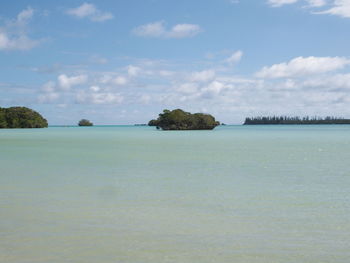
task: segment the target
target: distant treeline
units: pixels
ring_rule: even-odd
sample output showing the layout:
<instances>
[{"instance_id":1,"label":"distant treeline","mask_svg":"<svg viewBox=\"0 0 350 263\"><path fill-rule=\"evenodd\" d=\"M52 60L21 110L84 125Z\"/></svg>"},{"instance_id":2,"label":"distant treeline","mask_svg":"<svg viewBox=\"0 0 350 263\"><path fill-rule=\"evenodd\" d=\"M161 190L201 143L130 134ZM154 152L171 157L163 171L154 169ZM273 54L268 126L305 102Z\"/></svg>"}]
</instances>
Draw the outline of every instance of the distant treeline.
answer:
<instances>
[{"instance_id":1,"label":"distant treeline","mask_svg":"<svg viewBox=\"0 0 350 263\"><path fill-rule=\"evenodd\" d=\"M267 125L271 124L275 125L292 124L300 124L298 125L305 124L305 125L312 124L350 124L350 119L341 118L337 117L327 117L323 118L319 117L299 117L277 116L260 116L262 117L258 117L246 118L244 124L245 125Z\"/></svg>"}]
</instances>

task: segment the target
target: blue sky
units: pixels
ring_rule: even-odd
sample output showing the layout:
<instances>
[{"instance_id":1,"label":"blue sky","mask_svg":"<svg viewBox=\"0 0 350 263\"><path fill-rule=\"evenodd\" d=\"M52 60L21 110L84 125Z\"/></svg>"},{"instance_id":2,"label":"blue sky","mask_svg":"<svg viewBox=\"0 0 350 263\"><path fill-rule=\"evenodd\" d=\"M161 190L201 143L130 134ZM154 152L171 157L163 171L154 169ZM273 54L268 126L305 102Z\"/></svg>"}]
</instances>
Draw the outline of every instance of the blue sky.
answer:
<instances>
[{"instance_id":1,"label":"blue sky","mask_svg":"<svg viewBox=\"0 0 350 263\"><path fill-rule=\"evenodd\" d=\"M51 124L75 124L80 118L88 118L96 124L121 124L146 123L164 109L180 108L193 112L205 112L213 114L219 120L226 123L241 123L245 117L266 114L336 116L350 117L350 48L350 0L183 0L75 1L16 0L18 1L0 1L0 106L5 107L21 105L35 109L44 115Z\"/></svg>"}]
</instances>

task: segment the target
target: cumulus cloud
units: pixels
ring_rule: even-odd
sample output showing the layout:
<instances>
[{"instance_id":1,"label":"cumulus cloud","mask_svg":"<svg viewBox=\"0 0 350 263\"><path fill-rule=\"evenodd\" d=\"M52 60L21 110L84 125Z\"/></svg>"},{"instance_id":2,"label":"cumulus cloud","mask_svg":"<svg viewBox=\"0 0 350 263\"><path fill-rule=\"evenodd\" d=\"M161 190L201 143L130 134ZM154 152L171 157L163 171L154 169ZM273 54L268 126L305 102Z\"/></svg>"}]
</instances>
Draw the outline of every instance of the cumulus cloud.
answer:
<instances>
[{"instance_id":1,"label":"cumulus cloud","mask_svg":"<svg viewBox=\"0 0 350 263\"><path fill-rule=\"evenodd\" d=\"M122 76L117 76L119 77L114 78L112 82L117 85L124 85L128 82L127 78L126 78Z\"/></svg>"},{"instance_id":2,"label":"cumulus cloud","mask_svg":"<svg viewBox=\"0 0 350 263\"><path fill-rule=\"evenodd\" d=\"M51 103L58 99L60 96L58 92L56 90L56 84L54 81L50 81L42 85L41 89L43 93L38 96L38 99L39 103Z\"/></svg>"},{"instance_id":3,"label":"cumulus cloud","mask_svg":"<svg viewBox=\"0 0 350 263\"><path fill-rule=\"evenodd\" d=\"M260 71L256 73L256 76L262 78L278 78L299 77L329 72L341 69L350 64L350 60L346 58L342 57L312 57L298 57L291 60L291 61L273 65L269 67L263 67Z\"/></svg>"},{"instance_id":4,"label":"cumulus cloud","mask_svg":"<svg viewBox=\"0 0 350 263\"><path fill-rule=\"evenodd\" d=\"M148 24L142 25L134 29L133 32L135 35L144 37L167 38L185 38L192 37L196 35L202 31L201 27L199 25L193 24L178 24L169 29L166 28L165 23L164 21L159 21L157 22L150 23Z\"/></svg>"},{"instance_id":5,"label":"cumulus cloud","mask_svg":"<svg viewBox=\"0 0 350 263\"><path fill-rule=\"evenodd\" d=\"M301 83L299 85L306 88L314 88L322 90L327 89L331 91L343 91L348 93L350 90L350 76L349 72L344 74L337 74L330 76L325 76L317 77L305 80Z\"/></svg>"},{"instance_id":6,"label":"cumulus cloud","mask_svg":"<svg viewBox=\"0 0 350 263\"><path fill-rule=\"evenodd\" d=\"M105 12L98 9L95 5L88 3L83 3L83 4L75 8L67 9L66 14L76 17L80 19L86 18L94 22L101 22L112 19L114 18L113 14L109 12Z\"/></svg>"},{"instance_id":7,"label":"cumulus cloud","mask_svg":"<svg viewBox=\"0 0 350 263\"><path fill-rule=\"evenodd\" d=\"M117 93L107 92L103 92L99 87L95 86L90 88L88 91L83 90L78 92L76 95L76 100L78 103L97 104L120 104L124 99L124 98L121 94Z\"/></svg>"},{"instance_id":8,"label":"cumulus cloud","mask_svg":"<svg viewBox=\"0 0 350 263\"><path fill-rule=\"evenodd\" d=\"M141 71L141 68L136 66L131 65L130 64L127 68L128 75L132 77L136 77Z\"/></svg>"},{"instance_id":9,"label":"cumulus cloud","mask_svg":"<svg viewBox=\"0 0 350 263\"><path fill-rule=\"evenodd\" d=\"M36 40L32 39L28 36L27 27L34 14L34 10L29 7L28 8L20 12L17 16L15 20L8 21L4 26L0 26L0 50L28 50L33 48L37 46L42 40Z\"/></svg>"},{"instance_id":10,"label":"cumulus cloud","mask_svg":"<svg viewBox=\"0 0 350 263\"><path fill-rule=\"evenodd\" d=\"M176 86L176 90L181 93L188 94L193 94L198 92L199 86L197 83L189 82L191 83L185 83L179 84Z\"/></svg>"},{"instance_id":11,"label":"cumulus cloud","mask_svg":"<svg viewBox=\"0 0 350 263\"><path fill-rule=\"evenodd\" d=\"M191 74L190 79L191 81L196 82L207 82L213 80L215 77L215 71L211 70L203 70L205 71L194 72Z\"/></svg>"},{"instance_id":12,"label":"cumulus cloud","mask_svg":"<svg viewBox=\"0 0 350 263\"><path fill-rule=\"evenodd\" d=\"M63 74L62 74L58 76L58 83L59 87L63 90L68 90L73 86L80 85L86 83L88 78L87 77L86 75L80 75L68 77L67 75Z\"/></svg>"},{"instance_id":13,"label":"cumulus cloud","mask_svg":"<svg viewBox=\"0 0 350 263\"><path fill-rule=\"evenodd\" d=\"M38 100L41 103L63 104L68 105L75 103L93 105L99 105L93 109L126 105L129 109L137 108L143 103L142 114L138 114L140 120L148 114L147 110L154 110L154 106L166 108L183 108L189 111L199 111L205 108L223 121L239 123L244 117L259 114L308 115L339 114L350 114L350 110L345 112L346 104L350 102L350 75L345 69L340 72L335 72L349 64L348 59L341 57L298 57L286 62L266 67L259 71L261 78L255 78L254 74L244 77L235 75L229 70L230 66L224 63L219 69L215 68L216 62L206 65L208 69L198 68L198 64L186 65L168 61L164 63L154 63L134 60L112 72L89 71L88 78L83 86L71 81L77 87L63 90L57 77L54 81L45 83L41 88ZM75 73L68 74L63 74L68 79L82 75ZM172 74L159 74L168 71Z\"/></svg>"},{"instance_id":14,"label":"cumulus cloud","mask_svg":"<svg viewBox=\"0 0 350 263\"><path fill-rule=\"evenodd\" d=\"M218 95L226 88L228 88L223 82L216 80L215 80L208 85L209 86L204 87L201 91L201 96L205 98L212 98Z\"/></svg>"}]
</instances>

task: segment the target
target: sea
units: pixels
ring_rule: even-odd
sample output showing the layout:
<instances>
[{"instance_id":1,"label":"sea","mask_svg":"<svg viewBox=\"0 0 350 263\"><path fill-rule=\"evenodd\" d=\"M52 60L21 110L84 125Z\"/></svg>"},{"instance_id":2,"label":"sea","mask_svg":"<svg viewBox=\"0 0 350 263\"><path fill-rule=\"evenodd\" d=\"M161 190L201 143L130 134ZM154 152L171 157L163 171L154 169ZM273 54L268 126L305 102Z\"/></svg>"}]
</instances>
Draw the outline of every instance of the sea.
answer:
<instances>
[{"instance_id":1,"label":"sea","mask_svg":"<svg viewBox=\"0 0 350 263\"><path fill-rule=\"evenodd\" d=\"M350 263L350 125L288 125L230 126L219 126L211 131L162 131L146 126L52 127L45 129L0 129L0 262L9 263L227 263Z\"/></svg>"}]
</instances>

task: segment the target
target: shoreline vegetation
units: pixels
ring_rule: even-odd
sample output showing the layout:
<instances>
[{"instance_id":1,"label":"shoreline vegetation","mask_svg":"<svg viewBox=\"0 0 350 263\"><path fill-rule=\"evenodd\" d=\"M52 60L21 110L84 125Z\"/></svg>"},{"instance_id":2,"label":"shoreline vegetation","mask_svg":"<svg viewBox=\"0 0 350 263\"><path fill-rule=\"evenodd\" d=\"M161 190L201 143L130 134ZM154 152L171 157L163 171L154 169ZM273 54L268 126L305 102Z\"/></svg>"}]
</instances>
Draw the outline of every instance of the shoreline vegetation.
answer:
<instances>
[{"instance_id":1,"label":"shoreline vegetation","mask_svg":"<svg viewBox=\"0 0 350 263\"><path fill-rule=\"evenodd\" d=\"M39 113L31 109L24 107L12 107L8 108L0 108L0 128L11 128L9 129L16 128L48 128L48 123L46 119L42 117Z\"/></svg>"},{"instance_id":2,"label":"shoreline vegetation","mask_svg":"<svg viewBox=\"0 0 350 263\"><path fill-rule=\"evenodd\" d=\"M216 126L220 125L220 122L216 121L214 117L209 114L197 113L191 114L193 113L186 112L181 109L176 109L171 111L166 109L161 114L160 112L158 119L154 119L148 122L148 126L155 126L159 129L166 130L213 130Z\"/></svg>"},{"instance_id":3,"label":"shoreline vegetation","mask_svg":"<svg viewBox=\"0 0 350 263\"><path fill-rule=\"evenodd\" d=\"M305 116L307 117L302 117L294 116L296 117L280 116L259 116L261 117L256 117L246 118L244 124L242 125L309 125L332 124L350 124L350 119L348 119L337 117L327 117L323 118L319 117L313 117Z\"/></svg>"},{"instance_id":4,"label":"shoreline vegetation","mask_svg":"<svg viewBox=\"0 0 350 263\"><path fill-rule=\"evenodd\" d=\"M162 114L161 112L158 118L150 120L148 124L138 123L133 126L154 126L158 129L167 130L211 130L220 125L226 125L215 120L215 117L209 114L199 113L194 113L186 112L181 109L169 110L165 109ZM0 106L0 129L25 128L48 128L48 121L39 113L27 107L17 107L1 108ZM294 116L258 116L245 118L243 125L323 125L346 124L350 125L350 119L339 117L326 117L308 116L304 117ZM78 126L95 126L92 122L87 119L81 119L78 124ZM61 126L67 127L70 125L58 125Z\"/></svg>"}]
</instances>

